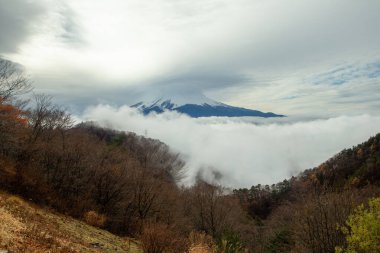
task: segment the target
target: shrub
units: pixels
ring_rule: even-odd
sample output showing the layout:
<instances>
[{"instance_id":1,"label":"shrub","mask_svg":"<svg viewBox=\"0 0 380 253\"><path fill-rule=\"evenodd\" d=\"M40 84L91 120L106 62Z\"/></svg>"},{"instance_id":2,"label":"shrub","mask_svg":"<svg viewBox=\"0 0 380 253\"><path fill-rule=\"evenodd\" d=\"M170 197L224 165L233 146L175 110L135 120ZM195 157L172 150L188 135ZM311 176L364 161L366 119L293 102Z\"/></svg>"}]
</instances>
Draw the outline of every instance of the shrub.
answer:
<instances>
[{"instance_id":1,"label":"shrub","mask_svg":"<svg viewBox=\"0 0 380 253\"><path fill-rule=\"evenodd\" d=\"M346 222L346 226L340 228L346 236L347 246L346 248L336 247L336 253L355 253L362 252L373 253L380 252L380 198L374 198L369 201L369 207L365 209L364 205L360 205L355 211L352 215L350 215Z\"/></svg>"},{"instance_id":2,"label":"shrub","mask_svg":"<svg viewBox=\"0 0 380 253\"><path fill-rule=\"evenodd\" d=\"M186 248L186 240L182 239L170 226L163 224L155 223L153 224L146 224L143 229L140 239L144 253L161 253L163 252L168 253L172 253L183 252Z\"/></svg>"},{"instance_id":3,"label":"shrub","mask_svg":"<svg viewBox=\"0 0 380 253\"><path fill-rule=\"evenodd\" d=\"M221 237L217 238L216 243L218 248L218 252L225 253L241 253L245 252L245 248L243 244L240 239L239 235L235 233L232 231L226 231Z\"/></svg>"},{"instance_id":4,"label":"shrub","mask_svg":"<svg viewBox=\"0 0 380 253\"><path fill-rule=\"evenodd\" d=\"M100 214L95 211L89 211L84 214L84 219L87 224L97 227L101 228L104 227L105 224L107 220L106 216L102 214Z\"/></svg>"}]
</instances>

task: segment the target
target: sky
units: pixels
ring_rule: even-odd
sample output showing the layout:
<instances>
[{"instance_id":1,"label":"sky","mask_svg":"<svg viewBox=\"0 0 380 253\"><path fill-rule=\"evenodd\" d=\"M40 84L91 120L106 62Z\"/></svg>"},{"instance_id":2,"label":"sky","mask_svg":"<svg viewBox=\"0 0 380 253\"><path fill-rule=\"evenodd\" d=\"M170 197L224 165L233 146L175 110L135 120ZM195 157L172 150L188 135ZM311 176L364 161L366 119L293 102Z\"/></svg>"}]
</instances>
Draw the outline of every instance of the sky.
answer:
<instances>
[{"instance_id":1,"label":"sky","mask_svg":"<svg viewBox=\"0 0 380 253\"><path fill-rule=\"evenodd\" d=\"M213 170L207 168L215 167L227 175L239 165L241 181L234 175L224 181L237 185L260 181L271 182L313 166L317 165L340 150L359 143L379 131L380 99L380 0L192 0L0 0L0 57L22 65L32 81L36 92L52 94L57 102L70 110L78 120L94 120L119 129L137 132L161 139L186 157L190 174ZM174 96L204 94L210 98L230 105L287 115L288 117L277 122L248 119L190 119L182 115L172 114L142 118L127 107L142 100ZM237 150L245 150L225 164L220 164L220 158ZM189 131L176 131L171 136L169 129L185 129ZM230 146L222 145L223 140L228 140ZM300 140L297 146L291 144L295 140Z\"/></svg>"},{"instance_id":2,"label":"sky","mask_svg":"<svg viewBox=\"0 0 380 253\"><path fill-rule=\"evenodd\" d=\"M196 0L192 1L178 0L80 0L0 0L0 30L7 35L0 38L0 55L25 66L34 82L37 91L54 94L59 102L71 104L72 109L82 111L89 105L100 103L111 103L117 106L134 103L148 96L159 96L163 93L180 93L187 92L202 93L216 100L238 106L290 115L301 114L325 115L327 108L330 115L373 113L377 115L380 73L380 34L378 29L380 22L380 2L376 0L234 0Z\"/></svg>"}]
</instances>

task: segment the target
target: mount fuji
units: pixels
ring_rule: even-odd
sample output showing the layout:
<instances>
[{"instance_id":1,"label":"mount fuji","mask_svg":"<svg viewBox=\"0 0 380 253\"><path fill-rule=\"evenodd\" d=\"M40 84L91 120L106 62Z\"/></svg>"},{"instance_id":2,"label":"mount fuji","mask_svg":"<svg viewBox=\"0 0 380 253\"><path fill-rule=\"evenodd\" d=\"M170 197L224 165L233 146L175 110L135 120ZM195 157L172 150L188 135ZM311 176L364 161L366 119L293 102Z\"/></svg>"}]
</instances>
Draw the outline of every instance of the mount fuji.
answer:
<instances>
[{"instance_id":1,"label":"mount fuji","mask_svg":"<svg viewBox=\"0 0 380 253\"><path fill-rule=\"evenodd\" d=\"M140 102L130 106L137 109L145 115L152 113L160 114L166 111L175 111L179 113L187 114L189 116L194 118L203 117L243 117L245 116L271 118L269 117L284 117L284 115L275 114L271 112L261 112L261 111L232 106L212 100L203 95L190 96L189 95L185 96L177 96L172 98L168 98L162 97L151 102Z\"/></svg>"}]
</instances>

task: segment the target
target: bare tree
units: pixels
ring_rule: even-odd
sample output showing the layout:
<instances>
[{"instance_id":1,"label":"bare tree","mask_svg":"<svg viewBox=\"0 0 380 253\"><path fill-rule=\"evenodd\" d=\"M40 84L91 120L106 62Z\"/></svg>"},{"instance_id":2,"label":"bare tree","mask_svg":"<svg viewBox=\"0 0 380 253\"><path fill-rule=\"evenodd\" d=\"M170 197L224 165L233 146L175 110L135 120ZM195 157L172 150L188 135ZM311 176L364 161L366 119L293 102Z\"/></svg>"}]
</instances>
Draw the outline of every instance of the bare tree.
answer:
<instances>
[{"instance_id":1,"label":"bare tree","mask_svg":"<svg viewBox=\"0 0 380 253\"><path fill-rule=\"evenodd\" d=\"M185 163L182 159L180 155L172 152L168 146L161 142L156 140L142 138L137 136L137 142L134 148L138 149L138 157L143 167L150 169L156 176L161 178L165 180L173 181L177 183L181 181L185 174Z\"/></svg>"},{"instance_id":2,"label":"bare tree","mask_svg":"<svg viewBox=\"0 0 380 253\"><path fill-rule=\"evenodd\" d=\"M32 90L31 84L27 77L24 74L20 66L10 61L6 60L0 58L0 96L5 102L11 99L15 96L27 93Z\"/></svg>"},{"instance_id":3,"label":"bare tree","mask_svg":"<svg viewBox=\"0 0 380 253\"><path fill-rule=\"evenodd\" d=\"M190 200L189 200L186 208L190 210L190 215L196 230L203 231L213 236L214 237L219 235L232 226L233 221L231 220L231 216L233 216L238 209L237 202L231 200L230 196L226 195L223 188L219 186L206 183L207 182L200 181L189 190Z\"/></svg>"},{"instance_id":4,"label":"bare tree","mask_svg":"<svg viewBox=\"0 0 380 253\"><path fill-rule=\"evenodd\" d=\"M34 142L40 136L43 131L59 130L61 134L63 149L64 147L64 131L68 129L72 126L73 122L70 115L63 109L56 105L52 104L52 97L48 95L44 94L38 94L34 96L35 108L31 110L29 120L32 131L30 139L30 142ZM49 140L52 136L48 134L44 136Z\"/></svg>"},{"instance_id":5,"label":"bare tree","mask_svg":"<svg viewBox=\"0 0 380 253\"><path fill-rule=\"evenodd\" d=\"M296 223L294 229L296 240L296 248L295 252L323 253L334 252L335 246L344 244L344 236L341 231L337 230L337 226L343 224L351 212L358 203L360 203L360 198L354 190L346 192L338 193L310 194L305 197L300 205L294 210Z\"/></svg>"}]
</instances>

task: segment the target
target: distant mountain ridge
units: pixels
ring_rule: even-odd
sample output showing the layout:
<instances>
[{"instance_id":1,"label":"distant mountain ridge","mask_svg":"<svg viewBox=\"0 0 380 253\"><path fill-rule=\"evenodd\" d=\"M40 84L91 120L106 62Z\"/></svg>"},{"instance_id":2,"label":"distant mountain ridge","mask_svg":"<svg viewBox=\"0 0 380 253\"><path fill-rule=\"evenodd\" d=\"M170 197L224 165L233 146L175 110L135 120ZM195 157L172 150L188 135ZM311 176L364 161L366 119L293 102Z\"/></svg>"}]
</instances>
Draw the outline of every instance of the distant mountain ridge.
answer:
<instances>
[{"instance_id":1,"label":"distant mountain ridge","mask_svg":"<svg viewBox=\"0 0 380 253\"><path fill-rule=\"evenodd\" d=\"M185 114L189 116L194 118L203 117L245 117L245 116L269 118L274 117L284 117L284 115L281 115L270 112L262 112L257 110L253 110L240 107L236 107L221 103L210 99L204 96L198 96L194 98L161 98L149 103L141 102L135 104L130 107L135 108L141 111L145 116L153 112L159 114L165 111L174 111Z\"/></svg>"}]
</instances>

